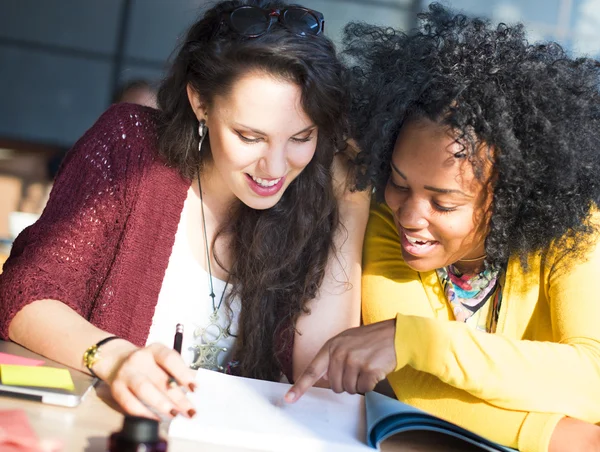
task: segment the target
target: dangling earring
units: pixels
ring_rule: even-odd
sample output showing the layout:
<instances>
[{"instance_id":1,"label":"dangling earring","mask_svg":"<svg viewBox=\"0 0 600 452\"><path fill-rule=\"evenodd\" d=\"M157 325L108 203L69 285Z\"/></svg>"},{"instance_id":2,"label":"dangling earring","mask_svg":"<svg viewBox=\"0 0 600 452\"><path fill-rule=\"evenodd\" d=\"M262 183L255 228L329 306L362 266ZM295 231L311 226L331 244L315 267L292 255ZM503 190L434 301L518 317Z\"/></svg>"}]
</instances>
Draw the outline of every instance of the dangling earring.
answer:
<instances>
[{"instance_id":1,"label":"dangling earring","mask_svg":"<svg viewBox=\"0 0 600 452\"><path fill-rule=\"evenodd\" d=\"M205 138L207 134L208 128L206 125L206 121L203 119L199 121L198 130L199 138L199 142L198 149L200 153L201 151L202 145Z\"/></svg>"}]
</instances>

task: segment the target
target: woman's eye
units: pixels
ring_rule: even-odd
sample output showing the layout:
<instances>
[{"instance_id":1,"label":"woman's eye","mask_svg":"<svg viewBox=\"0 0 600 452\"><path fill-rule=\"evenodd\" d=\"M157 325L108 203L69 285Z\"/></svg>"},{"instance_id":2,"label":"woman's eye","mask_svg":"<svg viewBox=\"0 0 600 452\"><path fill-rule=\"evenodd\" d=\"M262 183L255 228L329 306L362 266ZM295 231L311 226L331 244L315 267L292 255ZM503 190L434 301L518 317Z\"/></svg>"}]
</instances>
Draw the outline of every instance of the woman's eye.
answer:
<instances>
[{"instance_id":1,"label":"woman's eye","mask_svg":"<svg viewBox=\"0 0 600 452\"><path fill-rule=\"evenodd\" d=\"M253 143L258 143L258 142L262 141L262 138L250 138L245 136L241 133L236 131L236 133L240 139L242 141L246 143L252 144Z\"/></svg>"},{"instance_id":2,"label":"woman's eye","mask_svg":"<svg viewBox=\"0 0 600 452\"><path fill-rule=\"evenodd\" d=\"M401 186L397 184L390 178L389 181L390 185L395 189L399 191L407 191L408 189L408 187Z\"/></svg>"},{"instance_id":3,"label":"woman's eye","mask_svg":"<svg viewBox=\"0 0 600 452\"><path fill-rule=\"evenodd\" d=\"M456 207L448 207L440 205L434 202L433 203L434 209L440 212L446 213L455 211L456 209Z\"/></svg>"},{"instance_id":4,"label":"woman's eye","mask_svg":"<svg viewBox=\"0 0 600 452\"><path fill-rule=\"evenodd\" d=\"M313 137L314 136L310 135L308 136L303 138L293 137L292 136L291 141L298 143L305 143L311 141Z\"/></svg>"}]
</instances>

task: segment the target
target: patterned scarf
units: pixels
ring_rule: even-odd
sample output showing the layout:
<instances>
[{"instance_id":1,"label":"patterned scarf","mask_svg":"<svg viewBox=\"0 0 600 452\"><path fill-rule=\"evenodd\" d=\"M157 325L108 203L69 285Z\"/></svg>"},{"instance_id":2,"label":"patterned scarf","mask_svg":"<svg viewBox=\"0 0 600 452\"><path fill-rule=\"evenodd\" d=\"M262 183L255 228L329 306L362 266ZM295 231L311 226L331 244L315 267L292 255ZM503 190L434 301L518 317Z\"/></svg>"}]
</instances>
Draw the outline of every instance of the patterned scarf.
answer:
<instances>
[{"instance_id":1,"label":"patterned scarf","mask_svg":"<svg viewBox=\"0 0 600 452\"><path fill-rule=\"evenodd\" d=\"M495 332L501 300L501 282L502 268L488 268L477 274L462 274L454 265L450 266L436 270L438 277L443 288L445 295L453 310L456 321L467 323L477 329L489 332Z\"/></svg>"}]
</instances>

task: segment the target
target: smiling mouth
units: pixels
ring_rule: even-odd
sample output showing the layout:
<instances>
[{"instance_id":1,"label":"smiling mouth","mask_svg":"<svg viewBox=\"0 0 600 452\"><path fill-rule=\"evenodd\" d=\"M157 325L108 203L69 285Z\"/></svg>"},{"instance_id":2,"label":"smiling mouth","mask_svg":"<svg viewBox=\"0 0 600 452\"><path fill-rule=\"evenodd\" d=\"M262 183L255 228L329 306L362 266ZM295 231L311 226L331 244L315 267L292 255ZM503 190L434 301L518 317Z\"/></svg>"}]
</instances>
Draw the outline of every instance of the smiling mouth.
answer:
<instances>
[{"instance_id":1,"label":"smiling mouth","mask_svg":"<svg viewBox=\"0 0 600 452\"><path fill-rule=\"evenodd\" d=\"M258 195L263 197L267 197L272 196L281 191L285 183L286 176L274 179L267 179L256 177L245 172L245 176L251 190Z\"/></svg>"},{"instance_id":2,"label":"smiling mouth","mask_svg":"<svg viewBox=\"0 0 600 452\"><path fill-rule=\"evenodd\" d=\"M252 175L248 174L248 176L252 178L252 180L262 187L267 188L271 187L277 184L281 181L282 178L272 179L264 179L256 177Z\"/></svg>"},{"instance_id":3,"label":"smiling mouth","mask_svg":"<svg viewBox=\"0 0 600 452\"><path fill-rule=\"evenodd\" d=\"M400 229L401 244L404 251L415 257L424 257L432 252L436 249L439 242L435 240L426 240L422 238L413 237L408 235L404 230Z\"/></svg>"},{"instance_id":4,"label":"smiling mouth","mask_svg":"<svg viewBox=\"0 0 600 452\"><path fill-rule=\"evenodd\" d=\"M430 244L436 243L436 241L428 240L424 240L411 237L406 234L404 234L406 238L409 243L415 246L424 246Z\"/></svg>"}]
</instances>

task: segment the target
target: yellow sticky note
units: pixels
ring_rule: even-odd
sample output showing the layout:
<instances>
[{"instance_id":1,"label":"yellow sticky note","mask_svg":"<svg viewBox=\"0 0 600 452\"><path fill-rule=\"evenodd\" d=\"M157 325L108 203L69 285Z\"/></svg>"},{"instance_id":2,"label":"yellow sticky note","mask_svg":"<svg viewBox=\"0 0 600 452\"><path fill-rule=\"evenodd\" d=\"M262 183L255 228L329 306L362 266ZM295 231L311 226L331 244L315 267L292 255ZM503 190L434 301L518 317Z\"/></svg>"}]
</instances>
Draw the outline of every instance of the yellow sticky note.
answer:
<instances>
[{"instance_id":1,"label":"yellow sticky note","mask_svg":"<svg viewBox=\"0 0 600 452\"><path fill-rule=\"evenodd\" d=\"M73 391L74 389L74 384L70 373L67 369L63 369L43 366L34 367L30 366L12 365L0 365L0 378L3 385L20 386L28 386L63 389Z\"/></svg>"}]
</instances>

